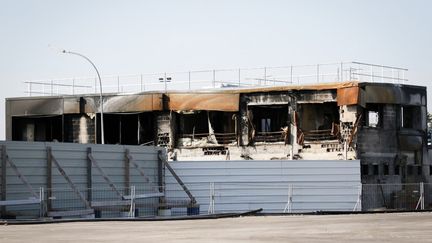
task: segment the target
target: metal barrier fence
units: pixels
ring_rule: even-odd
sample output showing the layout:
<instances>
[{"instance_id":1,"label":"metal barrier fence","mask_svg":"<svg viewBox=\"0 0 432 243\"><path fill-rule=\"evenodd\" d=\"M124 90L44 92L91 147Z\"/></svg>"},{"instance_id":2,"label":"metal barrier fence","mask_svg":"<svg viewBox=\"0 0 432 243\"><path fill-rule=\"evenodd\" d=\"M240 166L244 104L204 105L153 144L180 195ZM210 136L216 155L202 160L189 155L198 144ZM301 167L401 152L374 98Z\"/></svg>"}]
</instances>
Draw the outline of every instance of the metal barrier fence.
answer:
<instances>
[{"instance_id":1,"label":"metal barrier fence","mask_svg":"<svg viewBox=\"0 0 432 243\"><path fill-rule=\"evenodd\" d=\"M146 74L126 75L114 75L102 77L103 89L104 93L133 93L145 91L189 90L240 87L275 86L280 86L292 84L310 84L324 82L359 81L368 82L378 82L403 83L407 82L406 73L409 69L358 62L341 62L339 63L331 63L311 65L294 65L274 67L250 68L223 69L203 70L180 72L170 72ZM25 93L29 96L89 94L90 93L99 93L99 83L96 77L81 77L45 80L26 81L27 87Z\"/></svg>"},{"instance_id":2,"label":"metal barrier fence","mask_svg":"<svg viewBox=\"0 0 432 243\"><path fill-rule=\"evenodd\" d=\"M325 211L338 211L413 210L422 210L431 209L432 184L424 183L396 184L372 184L337 186L332 186L328 184L317 185L312 183L298 184L276 183L230 183L218 182L206 184L192 184L186 185L195 196L196 204L192 203L187 195L173 194L173 192L164 188L144 186L132 186L128 188L118 188L118 191L108 188L79 189L80 195L75 191L67 188L53 190L40 188L38 192L39 197L18 198L0 202L3 216L18 218L39 218L43 217L58 218L92 218L145 217L166 216L205 215L232 212L241 212L262 208L264 213L295 213Z\"/></svg>"}]
</instances>

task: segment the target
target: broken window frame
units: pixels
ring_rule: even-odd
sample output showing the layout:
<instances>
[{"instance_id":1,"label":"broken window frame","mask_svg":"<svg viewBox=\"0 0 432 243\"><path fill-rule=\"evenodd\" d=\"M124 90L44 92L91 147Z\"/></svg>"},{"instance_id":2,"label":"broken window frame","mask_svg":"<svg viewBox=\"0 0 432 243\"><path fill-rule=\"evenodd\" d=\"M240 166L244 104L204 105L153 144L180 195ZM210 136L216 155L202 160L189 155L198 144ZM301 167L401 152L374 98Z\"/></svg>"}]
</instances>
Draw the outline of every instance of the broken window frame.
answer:
<instances>
[{"instance_id":1,"label":"broken window frame","mask_svg":"<svg viewBox=\"0 0 432 243\"><path fill-rule=\"evenodd\" d=\"M281 143L290 144L289 136L290 126L290 110L288 104L254 104L252 105L248 104L247 109L249 129L250 130L249 134L250 140L254 143L262 143L266 144L271 143ZM278 113L274 111L277 109L282 111L285 110L286 111L285 116L286 120L283 121L284 116L279 117L273 117ZM270 110L271 108L272 112L267 113L267 117L262 115L266 112L263 110ZM257 113L259 116L255 117Z\"/></svg>"},{"instance_id":2,"label":"broken window frame","mask_svg":"<svg viewBox=\"0 0 432 243\"><path fill-rule=\"evenodd\" d=\"M305 109L304 105L325 105L331 108L330 106L334 106L333 112L329 113L330 112L325 113L319 119L323 121L318 128L308 130L304 129L304 125L302 119L303 114L298 114L304 112L297 112L297 116L299 121L298 128L299 128L297 133L298 141L303 140L301 141L315 142L329 140L335 140L339 139L340 135L340 113L338 105L337 107L337 102L326 102L318 103L316 102L312 103L308 103L304 102L296 105L300 110ZM327 126L325 123L325 118L328 116L331 122L327 122ZM320 129L320 127L326 125L328 129Z\"/></svg>"},{"instance_id":3,"label":"broken window frame","mask_svg":"<svg viewBox=\"0 0 432 243\"><path fill-rule=\"evenodd\" d=\"M366 108L364 108L363 113L363 127L371 128L375 128L378 129L383 127L383 111L384 105L382 104L377 104L373 103L375 104L366 104ZM370 119L371 119L370 115L374 113L376 112L378 121L374 125L370 124Z\"/></svg>"}]
</instances>

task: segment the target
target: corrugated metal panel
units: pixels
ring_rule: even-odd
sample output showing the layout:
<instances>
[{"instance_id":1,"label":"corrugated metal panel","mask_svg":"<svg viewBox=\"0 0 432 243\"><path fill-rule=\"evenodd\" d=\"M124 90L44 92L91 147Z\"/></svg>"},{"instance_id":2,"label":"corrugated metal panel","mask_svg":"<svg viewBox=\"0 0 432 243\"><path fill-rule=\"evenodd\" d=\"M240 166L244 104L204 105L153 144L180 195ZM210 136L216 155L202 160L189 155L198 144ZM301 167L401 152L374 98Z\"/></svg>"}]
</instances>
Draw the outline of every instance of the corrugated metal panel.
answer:
<instances>
[{"instance_id":1,"label":"corrugated metal panel","mask_svg":"<svg viewBox=\"0 0 432 243\"><path fill-rule=\"evenodd\" d=\"M158 184L158 160L157 155L160 148L143 146L103 145L88 144L32 142L2 141L0 145L5 145L10 159L17 167L20 173L24 175L34 191L38 193L40 187L47 189L47 147L51 147L53 155L71 180L84 196L87 197L87 149L91 148L93 156L100 166L117 188L123 192L126 185L125 178L125 152L128 148L133 160L145 173L150 182L148 184L131 163L130 168L130 185L136 186L137 193L153 192ZM68 210L85 207L53 163L52 168L52 185L53 195L52 206L54 210ZM7 192L6 199L10 200L27 199L33 196L17 176L14 170L8 165L6 169ZM115 195L96 168L92 165L92 185L94 198L101 200ZM38 216L39 205L27 205L25 206L8 206L7 211L17 214Z\"/></svg>"},{"instance_id":2,"label":"corrugated metal panel","mask_svg":"<svg viewBox=\"0 0 432 243\"><path fill-rule=\"evenodd\" d=\"M360 177L360 160L333 160L314 161L310 160L292 161L272 161L181 161L169 162L173 168L196 198L201 207L201 211L206 211L209 206L210 196L210 183L215 183L215 205L216 212L222 212L239 211L263 208L265 212L283 212L288 200L288 185L294 185L292 211L342 210L352 210L357 201L358 195L358 189L361 182ZM166 171L167 199L173 198L177 199L186 197L185 193L178 185L170 173Z\"/></svg>"}]
</instances>

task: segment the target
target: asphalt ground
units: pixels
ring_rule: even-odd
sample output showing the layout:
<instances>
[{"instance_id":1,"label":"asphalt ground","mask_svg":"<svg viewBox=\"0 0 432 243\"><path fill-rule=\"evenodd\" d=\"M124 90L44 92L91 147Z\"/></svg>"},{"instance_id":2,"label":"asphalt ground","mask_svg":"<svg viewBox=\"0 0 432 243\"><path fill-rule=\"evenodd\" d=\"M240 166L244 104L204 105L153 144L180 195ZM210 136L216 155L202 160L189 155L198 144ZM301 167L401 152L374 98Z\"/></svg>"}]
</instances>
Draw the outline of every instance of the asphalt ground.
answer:
<instances>
[{"instance_id":1,"label":"asphalt ground","mask_svg":"<svg viewBox=\"0 0 432 243\"><path fill-rule=\"evenodd\" d=\"M432 212L423 212L421 213L393 213L342 215L301 215L279 216L252 216L233 218L166 221L81 222L47 224L19 225L0 225L0 242L114 242L235 242L394 242L432 242Z\"/></svg>"}]
</instances>

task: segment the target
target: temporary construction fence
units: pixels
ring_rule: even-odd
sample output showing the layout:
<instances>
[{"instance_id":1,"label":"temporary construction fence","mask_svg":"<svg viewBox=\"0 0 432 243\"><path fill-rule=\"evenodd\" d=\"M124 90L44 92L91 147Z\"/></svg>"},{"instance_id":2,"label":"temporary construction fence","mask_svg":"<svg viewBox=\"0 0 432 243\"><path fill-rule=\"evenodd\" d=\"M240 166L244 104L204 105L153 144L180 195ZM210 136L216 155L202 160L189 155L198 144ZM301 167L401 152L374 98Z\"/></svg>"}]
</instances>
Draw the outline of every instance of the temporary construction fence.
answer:
<instances>
[{"instance_id":1,"label":"temporary construction fence","mask_svg":"<svg viewBox=\"0 0 432 243\"><path fill-rule=\"evenodd\" d=\"M176 215L209 214L246 211L262 208L264 213L291 213L325 211L363 211L379 209L410 210L421 210L430 208L432 185L427 183L395 184L360 184L360 160L330 160L314 161L310 160L230 161L177 161L167 162L165 150L155 147L112 145L91 145L56 143L0 142L1 152L0 208L2 217L27 218L48 217L52 218L79 217L147 217Z\"/></svg>"},{"instance_id":2,"label":"temporary construction fence","mask_svg":"<svg viewBox=\"0 0 432 243\"><path fill-rule=\"evenodd\" d=\"M164 180L162 159L166 157L163 148L136 146L81 144L30 142L16 142L4 141L0 142L1 156L0 204L2 217L31 217L50 216L54 217L79 216L84 216L97 213L98 209L116 205L128 205L128 201L132 200L149 201L160 200L164 195L162 184ZM132 185L139 185L139 187L132 187Z\"/></svg>"},{"instance_id":3,"label":"temporary construction fence","mask_svg":"<svg viewBox=\"0 0 432 243\"><path fill-rule=\"evenodd\" d=\"M263 213L304 213L322 211L335 211L350 212L386 210L399 211L427 210L432 208L430 204L425 204L425 198L432 188L432 184L426 183L394 184L367 184L335 186L313 184L305 185L266 183L211 183L205 184L191 184L185 185L191 192L196 194L196 204L191 204L187 195L175 197L167 197L160 200L158 191L166 191L158 187L148 187L132 186L128 188L118 188L125 194L121 199L113 188L94 188L80 191L84 193L91 191L93 198L90 205L86 205L71 189L66 188L49 191L43 188L38 189L39 196L22 200L20 204L10 204L14 201L1 201L0 206L7 206L8 210L14 212L19 216L26 216L29 209L39 212L38 217L63 218L67 217L116 218L120 217L127 218L165 216L206 215L225 213L236 213L263 208ZM48 201L52 206L53 210L47 211ZM148 192L154 190L154 195ZM47 198L49 193L52 198Z\"/></svg>"},{"instance_id":4,"label":"temporary construction fence","mask_svg":"<svg viewBox=\"0 0 432 243\"><path fill-rule=\"evenodd\" d=\"M201 205L201 210L211 208L213 202L215 212L236 212L260 208L269 213L283 212L287 204L288 192L292 190L292 196L297 203L292 206L292 211L301 212L323 210L352 211L358 197L358 187L361 183L360 176L360 160L231 160L229 161L173 161L169 163L196 199L197 204ZM170 173L166 172L166 197L173 200L184 198L184 193L182 189L170 175ZM173 214L182 214L184 209L173 209ZM210 191L214 191L214 200L210 200Z\"/></svg>"}]
</instances>

